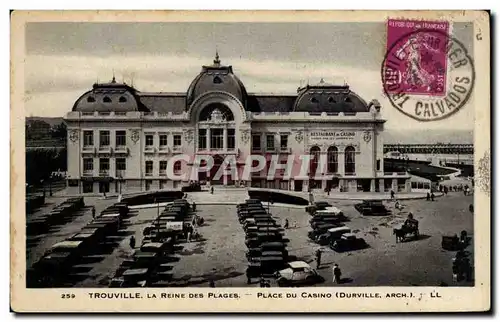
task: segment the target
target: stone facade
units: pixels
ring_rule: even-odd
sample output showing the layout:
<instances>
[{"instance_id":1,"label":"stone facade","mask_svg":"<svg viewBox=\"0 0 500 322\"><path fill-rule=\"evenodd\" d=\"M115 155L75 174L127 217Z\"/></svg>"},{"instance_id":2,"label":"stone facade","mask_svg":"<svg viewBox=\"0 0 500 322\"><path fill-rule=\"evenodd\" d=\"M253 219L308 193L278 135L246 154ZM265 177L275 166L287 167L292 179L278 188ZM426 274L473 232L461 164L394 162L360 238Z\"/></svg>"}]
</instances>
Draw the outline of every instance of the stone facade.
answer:
<instances>
[{"instance_id":1,"label":"stone facade","mask_svg":"<svg viewBox=\"0 0 500 322\"><path fill-rule=\"evenodd\" d=\"M337 86L324 83L299 88L294 95L248 94L241 81L233 74L231 66L222 66L217 56L212 66L205 66L185 93L143 93L130 86L113 81L105 84L94 84L93 89L82 95L65 118L68 128L68 186L71 193L119 193L166 189L177 189L191 181L209 182L213 184L262 187L301 191L328 189L339 192L364 191L408 191L410 175L403 173L383 173L383 144L381 136L385 120L381 119L379 103L375 101L367 103L345 85ZM283 179L281 171L270 181L267 176L269 166L245 180L241 174L248 156L258 154L269 160L274 157L281 161L292 159L295 166L300 155L315 155L314 160L326 160L324 167L317 171L318 166L308 164L307 176L298 178L295 171L290 179ZM201 173L195 156L212 155L217 161L231 155L236 159L237 178L226 175L215 181L213 172ZM191 174L183 179L172 179L167 176L167 166L172 166L175 174ZM189 156L185 161L169 162L181 156Z\"/></svg>"}]
</instances>

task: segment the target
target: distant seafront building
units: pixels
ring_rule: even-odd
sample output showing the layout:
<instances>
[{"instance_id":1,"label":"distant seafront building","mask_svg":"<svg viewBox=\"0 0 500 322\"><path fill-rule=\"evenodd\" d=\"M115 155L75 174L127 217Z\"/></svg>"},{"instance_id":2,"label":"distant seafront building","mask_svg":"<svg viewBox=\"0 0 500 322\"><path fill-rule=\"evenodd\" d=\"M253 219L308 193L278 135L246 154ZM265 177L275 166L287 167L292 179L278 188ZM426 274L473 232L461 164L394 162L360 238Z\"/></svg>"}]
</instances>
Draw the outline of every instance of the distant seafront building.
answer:
<instances>
[{"instance_id":1,"label":"distant seafront building","mask_svg":"<svg viewBox=\"0 0 500 322\"><path fill-rule=\"evenodd\" d=\"M248 94L244 85L234 73L232 66L223 66L217 54L212 65L204 66L184 93L155 93L141 92L129 85L116 82L115 77L110 83L96 84L79 98L65 118L68 129L68 193L127 192L179 188L190 180L171 180L166 177L168 160L178 154L196 155L211 154L216 163L211 171L196 172L196 180L214 185L263 187L299 191L328 188L335 192L370 191L408 191L411 187L408 173L384 173L382 135L385 120L380 115L380 105L375 99L368 103L345 85L332 85L321 80L319 84L299 87L296 94ZM214 176L226 156L235 155L239 174L243 169L247 155L262 154L268 162L265 169L258 173L253 173L250 180L243 182L226 175L216 181ZM268 180L267 173L272 155L279 155L279 163L286 162L288 156L312 155L307 177L284 180L279 169L274 179ZM172 168L177 173L189 173L200 166L191 162L177 161ZM327 164L320 176L316 172L321 154L326 156Z\"/></svg>"}]
</instances>

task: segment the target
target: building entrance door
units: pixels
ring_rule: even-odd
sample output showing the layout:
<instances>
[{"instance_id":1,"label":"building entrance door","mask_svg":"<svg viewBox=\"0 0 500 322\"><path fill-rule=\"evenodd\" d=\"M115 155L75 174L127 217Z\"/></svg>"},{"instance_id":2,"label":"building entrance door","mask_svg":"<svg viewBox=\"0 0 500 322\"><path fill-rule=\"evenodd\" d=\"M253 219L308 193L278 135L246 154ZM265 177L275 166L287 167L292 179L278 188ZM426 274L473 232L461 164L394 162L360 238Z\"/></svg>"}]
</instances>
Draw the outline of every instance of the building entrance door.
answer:
<instances>
[{"instance_id":1,"label":"building entrance door","mask_svg":"<svg viewBox=\"0 0 500 322\"><path fill-rule=\"evenodd\" d=\"M302 191L303 187L303 181L301 180L295 180L294 183L294 191Z\"/></svg>"},{"instance_id":2,"label":"building entrance door","mask_svg":"<svg viewBox=\"0 0 500 322\"><path fill-rule=\"evenodd\" d=\"M224 175L220 175L217 179L216 176L219 171L219 169L222 165L224 160L220 155L215 155L214 158L214 163L212 168L210 171L210 181L211 185L223 185L224 183Z\"/></svg>"},{"instance_id":3,"label":"building entrance door","mask_svg":"<svg viewBox=\"0 0 500 322\"><path fill-rule=\"evenodd\" d=\"M99 192L102 193L108 193L110 189L109 184L109 182L100 182L99 185Z\"/></svg>"}]
</instances>

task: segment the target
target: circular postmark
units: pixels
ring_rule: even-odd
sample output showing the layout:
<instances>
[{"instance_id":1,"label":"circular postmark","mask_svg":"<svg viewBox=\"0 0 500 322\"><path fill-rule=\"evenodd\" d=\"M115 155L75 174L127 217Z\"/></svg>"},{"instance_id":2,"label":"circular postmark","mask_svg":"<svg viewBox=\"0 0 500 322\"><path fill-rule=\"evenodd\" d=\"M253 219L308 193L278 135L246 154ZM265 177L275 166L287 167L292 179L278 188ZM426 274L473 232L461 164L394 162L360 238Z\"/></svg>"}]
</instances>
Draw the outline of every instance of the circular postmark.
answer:
<instances>
[{"instance_id":1,"label":"circular postmark","mask_svg":"<svg viewBox=\"0 0 500 322\"><path fill-rule=\"evenodd\" d=\"M458 111L469 99L473 90L475 78L475 72L473 62L464 45L456 39L439 30L429 29L420 29L405 34L390 44L383 61L381 71L382 84L384 92L393 106L407 116L420 121L434 121L448 117Z\"/></svg>"}]
</instances>

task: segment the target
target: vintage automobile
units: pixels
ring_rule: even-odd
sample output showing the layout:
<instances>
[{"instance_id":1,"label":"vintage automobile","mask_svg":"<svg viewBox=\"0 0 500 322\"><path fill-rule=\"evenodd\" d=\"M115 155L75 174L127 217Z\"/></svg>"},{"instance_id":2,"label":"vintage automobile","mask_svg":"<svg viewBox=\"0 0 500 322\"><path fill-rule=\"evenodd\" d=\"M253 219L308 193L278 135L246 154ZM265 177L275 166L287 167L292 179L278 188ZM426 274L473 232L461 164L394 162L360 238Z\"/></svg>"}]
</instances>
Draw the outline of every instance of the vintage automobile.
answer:
<instances>
[{"instance_id":1,"label":"vintage automobile","mask_svg":"<svg viewBox=\"0 0 500 322\"><path fill-rule=\"evenodd\" d=\"M121 287L144 287L147 285L150 271L148 268L136 268L132 269L129 269L124 272L122 276L123 280Z\"/></svg>"},{"instance_id":2,"label":"vintage automobile","mask_svg":"<svg viewBox=\"0 0 500 322\"><path fill-rule=\"evenodd\" d=\"M284 268L286 263L282 255L275 257L261 257L254 261L249 262L249 267L248 265L246 272L247 278L250 282L254 278L260 278L265 276L272 277L275 273L275 272L280 270Z\"/></svg>"},{"instance_id":3,"label":"vintage automobile","mask_svg":"<svg viewBox=\"0 0 500 322\"><path fill-rule=\"evenodd\" d=\"M390 211L386 209L386 208L381 200L363 200L362 202L355 205L355 209L363 215L366 216L383 216L390 215Z\"/></svg>"},{"instance_id":4,"label":"vintage automobile","mask_svg":"<svg viewBox=\"0 0 500 322\"><path fill-rule=\"evenodd\" d=\"M333 223L324 223L320 225L318 225L312 230L308 232L308 236L310 240L316 241L316 238L321 235L327 234L329 229L339 227L340 225L341 224Z\"/></svg>"},{"instance_id":5,"label":"vintage automobile","mask_svg":"<svg viewBox=\"0 0 500 322\"><path fill-rule=\"evenodd\" d=\"M330 245L330 247L334 250L338 252L342 252L347 251L363 249L368 247L368 245L364 239L362 238L358 238L355 234L349 233L344 233L346 234L342 234L340 238L332 241Z\"/></svg>"},{"instance_id":6,"label":"vintage automobile","mask_svg":"<svg viewBox=\"0 0 500 322\"><path fill-rule=\"evenodd\" d=\"M266 234L258 237L248 238L246 239L245 243L248 248L254 248L259 247L263 244L261 243L270 242L282 242L284 237L280 234Z\"/></svg>"},{"instance_id":7,"label":"vintage automobile","mask_svg":"<svg viewBox=\"0 0 500 322\"><path fill-rule=\"evenodd\" d=\"M348 219L345 215L339 208L334 207L330 207L322 210L317 210L314 214L312 219L316 218L327 217L335 217L339 219L340 220L346 220Z\"/></svg>"},{"instance_id":8,"label":"vintage automobile","mask_svg":"<svg viewBox=\"0 0 500 322\"><path fill-rule=\"evenodd\" d=\"M325 201L318 201L313 204L305 207L305 211L311 215L313 215L316 211L325 209L333 206L329 203Z\"/></svg>"},{"instance_id":9,"label":"vintage automobile","mask_svg":"<svg viewBox=\"0 0 500 322\"><path fill-rule=\"evenodd\" d=\"M246 257L250 262L252 258L265 257L281 256L285 258L289 257L288 256L288 253L285 247L279 249L269 250L264 250L263 251L261 247L257 248L250 248L246 253Z\"/></svg>"},{"instance_id":10,"label":"vintage automobile","mask_svg":"<svg viewBox=\"0 0 500 322\"><path fill-rule=\"evenodd\" d=\"M326 245L330 244L330 245L335 241L341 238L342 235L351 232L350 228L345 226L341 226L339 227L335 227L329 228L325 234L319 235L316 238L315 242L316 242L320 245Z\"/></svg>"},{"instance_id":11,"label":"vintage automobile","mask_svg":"<svg viewBox=\"0 0 500 322\"><path fill-rule=\"evenodd\" d=\"M459 235L453 235L451 236L442 236L442 240L441 245L443 249L451 251L456 251L463 250L467 245L466 243L462 242L458 236Z\"/></svg>"},{"instance_id":12,"label":"vintage automobile","mask_svg":"<svg viewBox=\"0 0 500 322\"><path fill-rule=\"evenodd\" d=\"M286 268L278 271L275 275L278 286L283 287L287 287L303 285L311 285L323 282L324 278L314 269L311 268L310 265L303 261L294 261L288 263Z\"/></svg>"}]
</instances>

